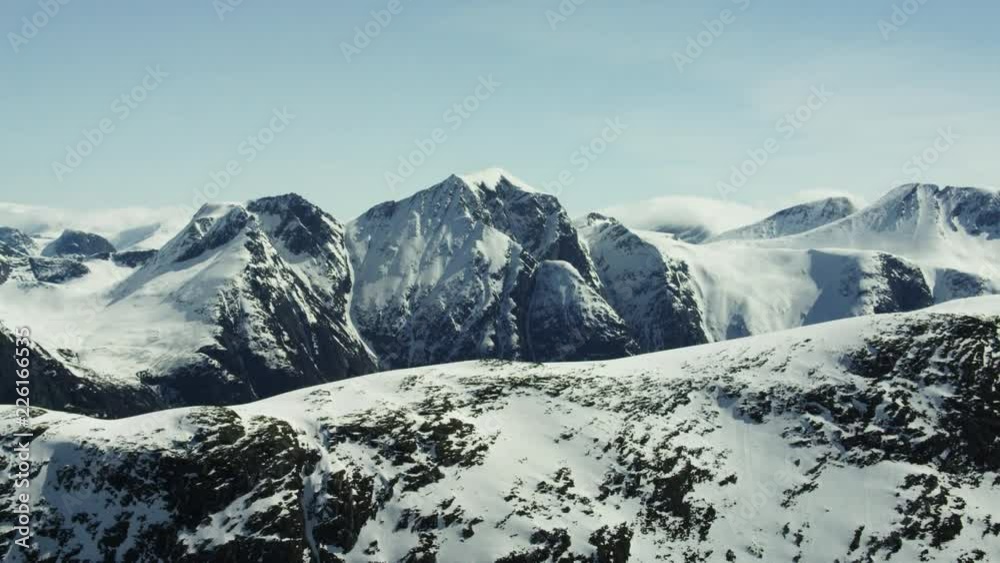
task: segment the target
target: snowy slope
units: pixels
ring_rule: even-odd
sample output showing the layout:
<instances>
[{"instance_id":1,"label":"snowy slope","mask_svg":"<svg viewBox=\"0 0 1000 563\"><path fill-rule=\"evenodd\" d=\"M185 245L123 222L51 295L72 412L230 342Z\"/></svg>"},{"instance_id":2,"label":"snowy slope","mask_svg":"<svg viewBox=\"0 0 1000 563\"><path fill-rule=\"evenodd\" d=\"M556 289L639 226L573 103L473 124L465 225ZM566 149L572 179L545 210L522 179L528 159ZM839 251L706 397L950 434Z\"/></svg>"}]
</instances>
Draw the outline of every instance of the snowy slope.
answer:
<instances>
[{"instance_id":1,"label":"snowy slope","mask_svg":"<svg viewBox=\"0 0 1000 563\"><path fill-rule=\"evenodd\" d=\"M1000 449L997 375L1000 371L1000 317L963 313L982 310L979 299L949 304L952 311L858 318L747 339L607 362L540 365L481 362L407 370L324 385L239 407L172 410L119 421L104 421L52 412L35 412L31 486L35 539L47 560L399 562L531 562L644 563L654 561L991 561L1000 559ZM10 507L3 506L3 543L10 546ZM4 437L16 430L14 412L3 412ZM11 487L11 468L0 467L0 486ZM27 561L20 551L8 551L6 561Z\"/></svg>"},{"instance_id":2,"label":"snowy slope","mask_svg":"<svg viewBox=\"0 0 1000 563\"><path fill-rule=\"evenodd\" d=\"M502 172L494 171L463 178L453 176L402 201L380 204L348 224L348 247L357 277L351 317L386 369L488 357L538 360L594 358L598 349L579 349L568 357L565 350L531 345L525 319L539 262L555 260L569 264L592 291L586 293L573 292L574 297L600 301L601 284L589 255L564 209L553 196L515 186ZM584 334L579 342L599 341L615 332L615 326L593 326L594 334ZM626 347L615 345L602 351L619 356ZM613 324L614 318L599 313L590 320L602 318ZM590 303L569 307L592 308ZM575 327L590 332L590 325Z\"/></svg>"},{"instance_id":3,"label":"snowy slope","mask_svg":"<svg viewBox=\"0 0 1000 563\"><path fill-rule=\"evenodd\" d=\"M726 232L716 236L711 240L744 240L769 239L806 232L844 218L856 212L859 208L847 197L832 197L801 204L783 209L756 223Z\"/></svg>"}]
</instances>

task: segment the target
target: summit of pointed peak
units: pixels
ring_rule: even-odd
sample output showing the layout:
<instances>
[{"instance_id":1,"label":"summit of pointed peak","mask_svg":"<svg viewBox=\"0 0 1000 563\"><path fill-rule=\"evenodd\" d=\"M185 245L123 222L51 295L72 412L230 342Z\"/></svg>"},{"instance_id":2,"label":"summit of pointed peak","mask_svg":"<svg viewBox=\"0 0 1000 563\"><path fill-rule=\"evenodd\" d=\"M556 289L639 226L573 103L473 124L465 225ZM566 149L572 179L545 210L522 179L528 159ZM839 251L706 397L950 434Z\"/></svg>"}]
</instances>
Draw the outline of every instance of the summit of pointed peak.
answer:
<instances>
[{"instance_id":1,"label":"summit of pointed peak","mask_svg":"<svg viewBox=\"0 0 1000 563\"><path fill-rule=\"evenodd\" d=\"M469 185L475 187L483 188L489 190L494 190L505 180L511 185L523 191L532 192L536 192L540 191L503 168L497 167L493 167L471 173L458 176L457 177Z\"/></svg>"}]
</instances>

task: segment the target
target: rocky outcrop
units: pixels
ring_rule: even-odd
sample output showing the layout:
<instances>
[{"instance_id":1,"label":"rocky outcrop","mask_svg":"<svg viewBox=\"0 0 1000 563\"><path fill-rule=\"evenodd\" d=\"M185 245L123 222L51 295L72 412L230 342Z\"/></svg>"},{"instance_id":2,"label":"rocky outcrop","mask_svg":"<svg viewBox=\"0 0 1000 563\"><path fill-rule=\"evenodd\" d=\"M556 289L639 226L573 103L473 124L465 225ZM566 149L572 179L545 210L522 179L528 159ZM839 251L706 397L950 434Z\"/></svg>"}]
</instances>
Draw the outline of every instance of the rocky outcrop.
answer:
<instances>
[{"instance_id":1,"label":"rocky outcrop","mask_svg":"<svg viewBox=\"0 0 1000 563\"><path fill-rule=\"evenodd\" d=\"M60 236L43 248L41 254L46 257L77 256L90 256L96 254L116 252L114 246L107 240L99 235L73 230L65 230Z\"/></svg>"},{"instance_id":2,"label":"rocky outcrop","mask_svg":"<svg viewBox=\"0 0 1000 563\"><path fill-rule=\"evenodd\" d=\"M32 238L19 230L13 228L0 226L0 246L6 246L7 250L17 254L28 255L34 254L37 246ZM1 248L0 253L4 253Z\"/></svg>"},{"instance_id":3,"label":"rocky outcrop","mask_svg":"<svg viewBox=\"0 0 1000 563\"><path fill-rule=\"evenodd\" d=\"M883 253L876 253L871 255L820 251L809 251L811 268L810 275L820 289L820 294L803 320L803 324L811 324L855 316L912 311L933 305L935 301L920 267L898 257Z\"/></svg>"}]
</instances>

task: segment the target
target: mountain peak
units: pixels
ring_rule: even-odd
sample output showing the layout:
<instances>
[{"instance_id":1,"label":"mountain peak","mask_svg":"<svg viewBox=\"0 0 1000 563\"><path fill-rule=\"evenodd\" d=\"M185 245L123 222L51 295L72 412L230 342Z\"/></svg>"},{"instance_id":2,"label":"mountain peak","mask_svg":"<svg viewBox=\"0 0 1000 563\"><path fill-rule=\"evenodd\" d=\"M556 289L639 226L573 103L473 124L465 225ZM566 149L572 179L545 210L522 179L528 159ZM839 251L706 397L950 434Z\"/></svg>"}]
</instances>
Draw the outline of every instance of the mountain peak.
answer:
<instances>
[{"instance_id":1,"label":"mountain peak","mask_svg":"<svg viewBox=\"0 0 1000 563\"><path fill-rule=\"evenodd\" d=\"M456 176L470 186L486 189L492 191L505 181L508 184L523 191L532 192L537 192L539 191L504 169L497 167L492 167L480 171Z\"/></svg>"},{"instance_id":2,"label":"mountain peak","mask_svg":"<svg viewBox=\"0 0 1000 563\"><path fill-rule=\"evenodd\" d=\"M751 240L770 239L799 234L821 227L849 216L857 212L859 207L848 197L836 196L807 202L782 209L758 222L717 235L713 240Z\"/></svg>"},{"instance_id":3,"label":"mountain peak","mask_svg":"<svg viewBox=\"0 0 1000 563\"><path fill-rule=\"evenodd\" d=\"M294 192L290 192L285 194L264 197L253 200L248 203L248 208L264 210L276 210L296 208L313 208L318 209L318 207L302 196Z\"/></svg>"}]
</instances>

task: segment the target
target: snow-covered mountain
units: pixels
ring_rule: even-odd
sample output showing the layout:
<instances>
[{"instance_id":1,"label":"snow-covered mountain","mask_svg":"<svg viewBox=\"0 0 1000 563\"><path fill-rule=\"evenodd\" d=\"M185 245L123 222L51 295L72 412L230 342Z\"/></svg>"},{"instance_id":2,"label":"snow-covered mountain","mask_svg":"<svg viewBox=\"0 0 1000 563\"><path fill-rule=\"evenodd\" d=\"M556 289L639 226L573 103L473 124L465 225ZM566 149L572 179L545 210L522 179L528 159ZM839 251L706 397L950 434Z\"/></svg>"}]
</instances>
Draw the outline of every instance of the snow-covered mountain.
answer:
<instances>
[{"instance_id":1,"label":"snow-covered mountain","mask_svg":"<svg viewBox=\"0 0 1000 563\"><path fill-rule=\"evenodd\" d=\"M238 407L178 409L113 422L36 410L30 422L32 471L28 477L37 561L274 561L427 563L514 562L644 563L654 561L994 561L1000 559L1000 391L1000 302L977 298L937 311L857 318L758 337L607 362L542 365L488 361L415 369L337 382ZM9 407L1 412L6 447L14 448L21 423ZM4 549L11 544L13 507L5 504L2 521ZM11 491L17 468L0 465L0 486ZM6 561L31 561L22 550L10 550Z\"/></svg>"},{"instance_id":2,"label":"snow-covered mountain","mask_svg":"<svg viewBox=\"0 0 1000 563\"><path fill-rule=\"evenodd\" d=\"M1000 286L1000 191L968 187L942 187L924 184L910 184L895 189L873 204L855 214L817 229L797 235L762 242L763 245L791 248L835 247L885 251L906 258L920 267L932 289L936 303L951 299L996 293Z\"/></svg>"},{"instance_id":3,"label":"snow-covered mountain","mask_svg":"<svg viewBox=\"0 0 1000 563\"><path fill-rule=\"evenodd\" d=\"M787 209L757 224L699 244L686 243L675 234L635 229L605 215L593 214L574 224L556 198L533 189L503 170L495 169L472 175L453 176L404 200L379 204L343 228L334 218L298 196L288 195L241 204L206 205L157 250L114 250L123 228L131 232L156 213L125 220L118 227L99 222L102 234L65 229L58 235L20 217L20 223L45 236L9 228L0 230L0 322L9 329L27 324L35 328L40 351L96 394L106 387L114 398L128 388L146 405L231 404L371 371L485 358L537 361L571 361L608 359L759 334L855 316L916 310L939 302L1000 292L1000 196L992 190L906 185L856 213L847 199L830 199ZM96 398L66 403L61 394L40 394L41 405L95 414L116 415L134 411L95 411L92 406L116 404Z\"/></svg>"},{"instance_id":4,"label":"snow-covered mountain","mask_svg":"<svg viewBox=\"0 0 1000 563\"><path fill-rule=\"evenodd\" d=\"M602 286L587 250L563 208L553 196L513 184L504 172L498 171L462 178L455 175L402 201L380 204L348 224L348 247L357 277L351 315L386 369L480 358L524 359L542 361L621 357L635 348L623 331L620 318L601 296ZM550 311L555 306L563 312L545 319L546 342L532 342L540 333L530 327L539 310ZM561 340L554 346L548 345L557 334ZM548 260L558 262L542 268Z\"/></svg>"},{"instance_id":5,"label":"snow-covered mountain","mask_svg":"<svg viewBox=\"0 0 1000 563\"><path fill-rule=\"evenodd\" d=\"M943 188L927 185L902 186L868 207L857 211L848 198L830 198L784 210L766 219L699 244L688 243L673 235L630 228L611 218L594 213L578 222L598 269L610 302L624 319L645 352L763 333L859 315L914 310L953 299L996 293L1000 288L1000 244L997 223L1000 219L1000 195L993 191L973 188Z\"/></svg>"},{"instance_id":6,"label":"snow-covered mountain","mask_svg":"<svg viewBox=\"0 0 1000 563\"><path fill-rule=\"evenodd\" d=\"M858 211L857 207L851 199L844 197L830 197L785 208L758 222L720 234L711 240L769 239L806 232L844 218Z\"/></svg>"},{"instance_id":7,"label":"snow-covered mountain","mask_svg":"<svg viewBox=\"0 0 1000 563\"><path fill-rule=\"evenodd\" d=\"M942 187L926 184L909 184L892 190L878 201L854 214L819 228L798 235L765 242L773 246L805 248L832 247L885 251L912 259L934 268L952 268L973 273L987 273L989 277L1000 275L995 264L1000 255L1000 191L970 187Z\"/></svg>"},{"instance_id":8,"label":"snow-covered mountain","mask_svg":"<svg viewBox=\"0 0 1000 563\"><path fill-rule=\"evenodd\" d=\"M8 326L31 326L40 349L57 362L56 351L64 348L71 357L63 367L85 379L113 381L116 387L128 387L140 394L151 392L162 405L231 404L373 371L376 362L347 317L353 279L339 222L295 194L236 204L205 205L182 231L154 254L129 261L116 254L77 262L87 269L83 276L63 283L6 283L0 287L2 319ZM36 403L86 411L86 405L65 404L41 391L35 397ZM125 406L100 414L121 415L132 407Z\"/></svg>"},{"instance_id":9,"label":"snow-covered mountain","mask_svg":"<svg viewBox=\"0 0 1000 563\"><path fill-rule=\"evenodd\" d=\"M657 351L763 333L849 317L879 313L912 311L935 303L920 268L904 259L880 252L829 249L825 250L772 248L745 244L690 244L661 233L632 230L613 219L593 213L578 224L588 242L610 301L636 336L643 351Z\"/></svg>"}]
</instances>

